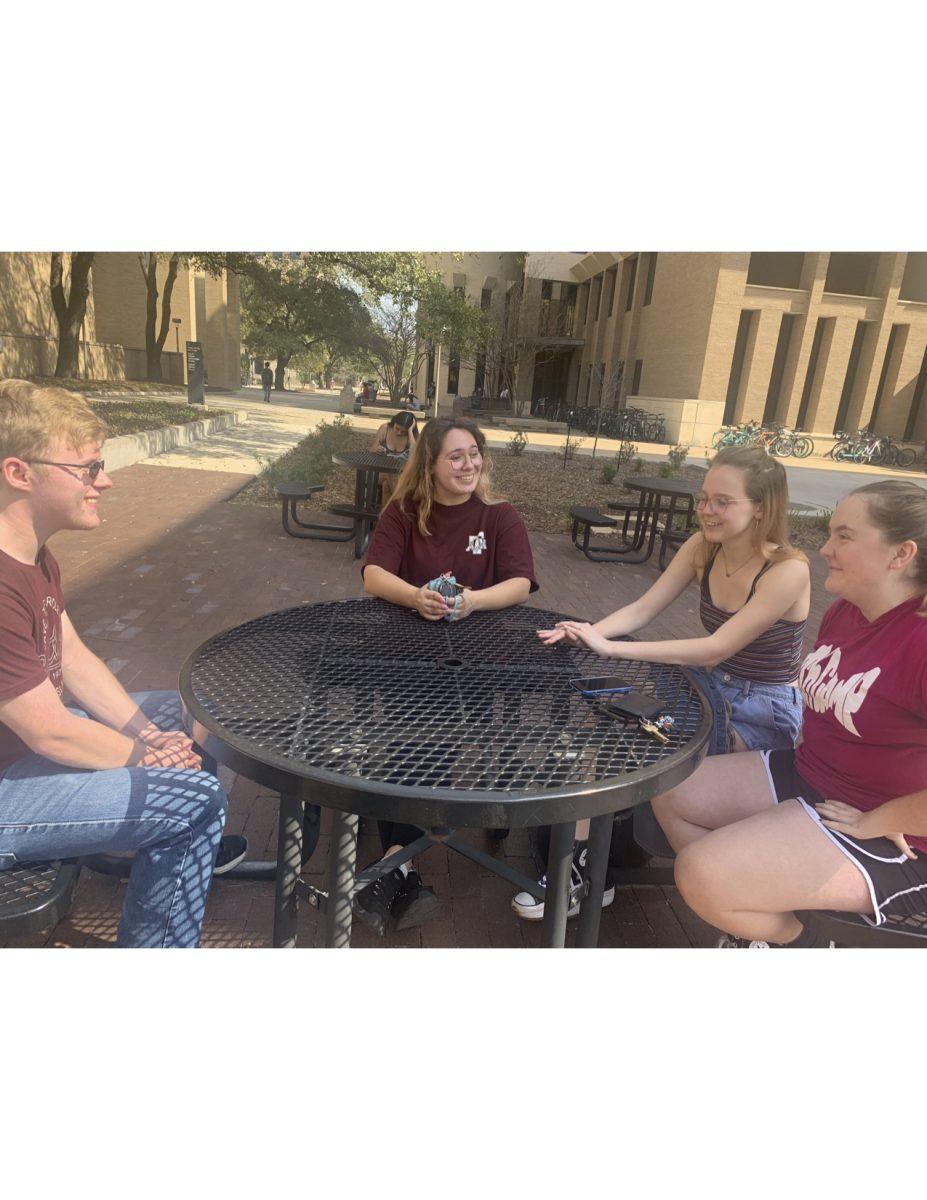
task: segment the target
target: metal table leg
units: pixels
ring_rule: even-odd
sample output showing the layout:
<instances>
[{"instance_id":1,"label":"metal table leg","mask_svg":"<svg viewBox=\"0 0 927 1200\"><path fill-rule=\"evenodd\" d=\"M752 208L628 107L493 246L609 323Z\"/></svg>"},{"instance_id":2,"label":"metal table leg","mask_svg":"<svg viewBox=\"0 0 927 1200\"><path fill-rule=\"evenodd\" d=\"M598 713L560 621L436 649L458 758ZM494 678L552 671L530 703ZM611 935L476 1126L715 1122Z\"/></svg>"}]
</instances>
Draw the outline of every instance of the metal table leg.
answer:
<instances>
[{"instance_id":1,"label":"metal table leg","mask_svg":"<svg viewBox=\"0 0 927 1200\"><path fill-rule=\"evenodd\" d=\"M545 945L551 948L563 948L565 941L567 916L570 896L570 881L575 828L575 822L558 824L551 827L543 924L544 939Z\"/></svg>"},{"instance_id":2,"label":"metal table leg","mask_svg":"<svg viewBox=\"0 0 927 1200\"><path fill-rule=\"evenodd\" d=\"M303 827L303 803L291 795L281 795L278 831L277 868L273 936L273 946L278 947L296 947L297 910L296 884L301 870Z\"/></svg>"},{"instance_id":3,"label":"metal table leg","mask_svg":"<svg viewBox=\"0 0 927 1200\"><path fill-rule=\"evenodd\" d=\"M611 836L614 814L606 814L595 818L591 821L587 855L587 866L589 890L581 906L577 944L581 948L592 948L597 945Z\"/></svg>"},{"instance_id":4,"label":"metal table leg","mask_svg":"<svg viewBox=\"0 0 927 1200\"><path fill-rule=\"evenodd\" d=\"M330 857L330 879L327 918L327 946L331 948L346 948L350 946L352 911L357 855L357 839L359 819L356 814L345 813L335 810L333 814Z\"/></svg>"}]
</instances>

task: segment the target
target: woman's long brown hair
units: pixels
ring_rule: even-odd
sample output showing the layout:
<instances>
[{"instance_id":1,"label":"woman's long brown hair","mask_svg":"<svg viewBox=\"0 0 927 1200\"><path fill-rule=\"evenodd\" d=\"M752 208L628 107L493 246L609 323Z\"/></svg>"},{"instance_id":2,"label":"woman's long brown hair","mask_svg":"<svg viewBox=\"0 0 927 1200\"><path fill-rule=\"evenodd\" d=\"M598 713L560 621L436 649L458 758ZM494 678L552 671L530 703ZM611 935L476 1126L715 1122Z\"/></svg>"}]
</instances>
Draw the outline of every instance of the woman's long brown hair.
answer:
<instances>
[{"instance_id":1,"label":"woman's long brown hair","mask_svg":"<svg viewBox=\"0 0 927 1200\"><path fill-rule=\"evenodd\" d=\"M492 494L491 483L492 463L487 451L485 436L476 423L466 417L438 417L426 421L390 496L390 502L396 501L403 512L415 516L420 533L424 536L430 536L428 522L435 502L433 472L434 466L442 451L447 434L454 429L464 430L474 438L483 460L475 494L486 503L494 503L498 498Z\"/></svg>"}]
</instances>

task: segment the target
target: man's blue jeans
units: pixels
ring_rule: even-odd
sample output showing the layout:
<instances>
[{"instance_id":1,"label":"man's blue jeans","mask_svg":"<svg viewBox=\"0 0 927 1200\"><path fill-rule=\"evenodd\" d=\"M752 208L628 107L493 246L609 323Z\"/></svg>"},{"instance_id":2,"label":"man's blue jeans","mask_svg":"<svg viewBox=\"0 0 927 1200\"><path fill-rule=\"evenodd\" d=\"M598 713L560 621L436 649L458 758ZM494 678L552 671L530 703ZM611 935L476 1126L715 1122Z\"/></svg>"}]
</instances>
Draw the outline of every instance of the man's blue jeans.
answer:
<instances>
[{"instance_id":1,"label":"man's blue jeans","mask_svg":"<svg viewBox=\"0 0 927 1200\"><path fill-rule=\"evenodd\" d=\"M193 947L198 946L207 896L226 815L227 799L218 779L204 771L128 767L87 771L59 764L30 753L0 774L0 870L22 862L38 862L103 853L135 853L116 942L120 947ZM133 698L153 723L163 730L181 729L179 696L172 692L133 693Z\"/></svg>"}]
</instances>

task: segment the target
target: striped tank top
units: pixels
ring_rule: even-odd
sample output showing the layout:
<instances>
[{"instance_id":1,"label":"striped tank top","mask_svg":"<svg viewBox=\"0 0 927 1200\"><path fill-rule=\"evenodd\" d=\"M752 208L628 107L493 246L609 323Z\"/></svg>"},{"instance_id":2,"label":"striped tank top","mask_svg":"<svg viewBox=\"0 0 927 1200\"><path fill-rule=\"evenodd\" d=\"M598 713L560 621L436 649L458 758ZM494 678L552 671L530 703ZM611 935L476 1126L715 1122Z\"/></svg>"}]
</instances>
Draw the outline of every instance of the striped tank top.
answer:
<instances>
[{"instance_id":1,"label":"striped tank top","mask_svg":"<svg viewBox=\"0 0 927 1200\"><path fill-rule=\"evenodd\" d=\"M754 641L720 664L718 669L754 682L769 684L787 684L796 679L802 660L802 646L806 621L790 621L780 617L773 626L759 635ZM709 576L720 547L716 545L702 575L700 601L700 616L703 626L710 635L735 614L716 606L710 597ZM753 598L759 579L774 563L766 562L754 578L746 602Z\"/></svg>"}]
</instances>

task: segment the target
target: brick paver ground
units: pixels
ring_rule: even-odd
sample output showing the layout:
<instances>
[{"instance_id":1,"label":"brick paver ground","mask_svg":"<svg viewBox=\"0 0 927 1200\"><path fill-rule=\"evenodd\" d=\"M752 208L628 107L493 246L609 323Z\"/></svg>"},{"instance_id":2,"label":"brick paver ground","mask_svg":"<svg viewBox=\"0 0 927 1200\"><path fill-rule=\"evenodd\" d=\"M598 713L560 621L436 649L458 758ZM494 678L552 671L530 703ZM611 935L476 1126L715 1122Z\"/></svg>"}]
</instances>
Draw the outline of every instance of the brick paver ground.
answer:
<instances>
[{"instance_id":1,"label":"brick paver ground","mask_svg":"<svg viewBox=\"0 0 927 1200\"><path fill-rule=\"evenodd\" d=\"M282 533L278 511L227 503L251 479L250 475L136 464L115 474L115 487L102 504L104 524L96 532L60 534L50 543L61 564L69 614L91 648L104 658L129 690L175 688L182 662L208 636L266 612L306 602L360 596L360 574L349 544L294 540ZM457 855L436 847L420 860L421 873L443 901L443 913L421 929L378 939L359 921L353 926L355 946L519 947L540 944L540 928L517 920L509 909L512 887L496 876ZM564 535L531 535L541 589L530 601L534 606L595 618L640 594L657 576L656 567L595 564L585 560ZM673 887L620 888L614 905L602 913L601 946L676 947L711 944L714 933L688 910ZM257 947L271 944L273 884L216 879L210 895L203 935L205 947ZM83 871L69 917L46 936L0 940L0 945L106 946L113 942L125 884L115 879ZM246 833L254 858L275 857L276 795L240 777L231 789L229 831ZM697 595L692 588L649 629L656 638L698 634ZM534 868L528 832L516 831L492 850L526 873ZM303 905L299 929L300 946L323 945L324 919ZM809 635L813 635L828 601L822 587L822 563L816 558ZM323 818L322 836L307 876L323 888L329 823ZM362 823L359 862L378 857L379 844L373 822ZM471 832L473 840L488 846L481 831Z\"/></svg>"}]
</instances>

